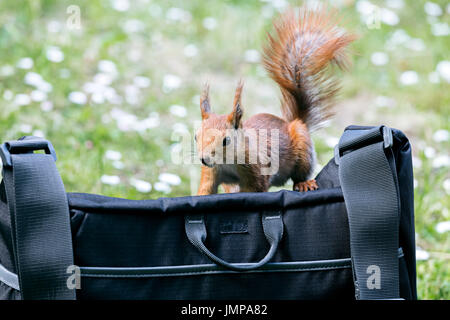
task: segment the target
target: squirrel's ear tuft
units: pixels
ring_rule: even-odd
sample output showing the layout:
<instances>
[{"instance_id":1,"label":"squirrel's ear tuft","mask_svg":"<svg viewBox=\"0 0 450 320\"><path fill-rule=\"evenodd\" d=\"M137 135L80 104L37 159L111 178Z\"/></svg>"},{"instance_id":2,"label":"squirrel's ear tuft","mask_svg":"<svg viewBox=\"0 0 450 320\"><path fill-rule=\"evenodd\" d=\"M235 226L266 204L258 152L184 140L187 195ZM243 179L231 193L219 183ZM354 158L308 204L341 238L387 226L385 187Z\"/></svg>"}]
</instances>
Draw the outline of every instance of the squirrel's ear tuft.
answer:
<instances>
[{"instance_id":1,"label":"squirrel's ear tuft","mask_svg":"<svg viewBox=\"0 0 450 320\"><path fill-rule=\"evenodd\" d=\"M243 111L241 101L241 96L244 84L242 80L240 80L236 89L235 94L233 105L233 111L229 114L228 119L228 121L232 124L235 129L238 129L240 125L241 117L242 119Z\"/></svg>"},{"instance_id":2,"label":"squirrel's ear tuft","mask_svg":"<svg viewBox=\"0 0 450 320\"><path fill-rule=\"evenodd\" d=\"M204 119L208 118L211 111L210 103L209 98L209 84L207 83L205 83L200 100L200 106L202 119Z\"/></svg>"}]
</instances>

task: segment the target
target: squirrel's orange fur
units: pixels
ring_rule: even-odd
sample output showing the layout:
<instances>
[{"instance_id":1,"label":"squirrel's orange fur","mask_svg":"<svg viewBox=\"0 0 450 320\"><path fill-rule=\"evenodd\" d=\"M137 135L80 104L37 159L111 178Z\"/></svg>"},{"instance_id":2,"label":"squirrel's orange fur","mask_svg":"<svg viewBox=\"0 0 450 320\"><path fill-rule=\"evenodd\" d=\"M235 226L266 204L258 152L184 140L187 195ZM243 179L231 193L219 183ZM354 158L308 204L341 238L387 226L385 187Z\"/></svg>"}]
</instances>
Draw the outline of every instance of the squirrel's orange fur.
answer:
<instances>
[{"instance_id":1,"label":"squirrel's orange fur","mask_svg":"<svg viewBox=\"0 0 450 320\"><path fill-rule=\"evenodd\" d=\"M274 21L274 32L268 35L268 42L264 49L263 63L269 74L280 87L282 96L281 105L283 119L270 114L257 114L242 123L241 119L243 112L241 100L243 82L239 83L235 95L232 112L227 115L218 115L211 112L209 97L209 85L205 86L200 103L202 118L202 125L196 135L199 155L203 164L198 194L202 195L216 193L219 185L224 184L225 191L235 191L238 185L241 192L249 191L260 192L267 191L271 185L283 185L290 177L294 183L294 190L303 191L318 189L314 180L308 180L313 170L315 156L313 143L309 133L331 116L331 104L338 88L337 82L329 73L330 64L334 63L341 68L347 65L346 47L356 38L337 26L336 12L325 9L311 9L301 8L298 14L291 9ZM266 149L256 151L247 140L250 132L257 132L255 141L267 140ZM274 154L279 162L278 170L270 174L261 174L261 168L271 166ZM267 135L273 128L279 131ZM251 160L256 153L256 162ZM272 145L275 140L277 145Z\"/></svg>"}]
</instances>

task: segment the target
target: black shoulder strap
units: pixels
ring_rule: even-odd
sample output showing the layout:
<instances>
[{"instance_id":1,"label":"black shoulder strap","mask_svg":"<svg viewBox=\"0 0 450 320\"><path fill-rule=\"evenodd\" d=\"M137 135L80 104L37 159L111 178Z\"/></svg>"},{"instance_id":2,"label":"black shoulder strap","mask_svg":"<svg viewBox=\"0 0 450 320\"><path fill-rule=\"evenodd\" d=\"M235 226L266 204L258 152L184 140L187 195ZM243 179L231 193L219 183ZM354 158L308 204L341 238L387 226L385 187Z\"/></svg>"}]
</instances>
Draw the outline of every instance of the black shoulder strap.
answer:
<instances>
[{"instance_id":1,"label":"black shoulder strap","mask_svg":"<svg viewBox=\"0 0 450 320\"><path fill-rule=\"evenodd\" d=\"M396 299L400 298L399 287L399 273L398 258L400 206L397 177L392 149L393 140L391 129L387 127L381 126L379 127L351 127L347 128L340 140L336 153L336 159L339 164L339 177L348 213L350 232L351 251L357 299Z\"/></svg>"},{"instance_id":2,"label":"black shoulder strap","mask_svg":"<svg viewBox=\"0 0 450 320\"><path fill-rule=\"evenodd\" d=\"M34 137L27 137L22 140L7 142L0 146L0 154L3 164L3 178L10 214L12 236L16 269L18 274L22 299L75 299L75 290L68 289L67 282L68 275L66 271L69 266L74 264L68 204L64 187L55 165L56 156L51 143L45 140ZM36 150L44 150L46 154L32 152Z\"/></svg>"}]
</instances>

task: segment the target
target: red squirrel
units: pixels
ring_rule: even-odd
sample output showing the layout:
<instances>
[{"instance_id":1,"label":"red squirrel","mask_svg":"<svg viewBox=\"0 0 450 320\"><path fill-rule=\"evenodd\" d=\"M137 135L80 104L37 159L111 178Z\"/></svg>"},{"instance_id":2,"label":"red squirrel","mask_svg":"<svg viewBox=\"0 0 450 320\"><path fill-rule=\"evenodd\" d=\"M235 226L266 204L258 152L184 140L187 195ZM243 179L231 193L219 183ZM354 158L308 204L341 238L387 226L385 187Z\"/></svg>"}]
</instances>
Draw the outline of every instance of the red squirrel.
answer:
<instances>
[{"instance_id":1,"label":"red squirrel","mask_svg":"<svg viewBox=\"0 0 450 320\"><path fill-rule=\"evenodd\" d=\"M262 113L254 115L246 121L242 121L243 109L241 101L243 82L239 82L235 94L232 113L225 115L219 115L212 112L209 97L209 85L205 85L200 101L202 123L195 136L199 156L202 163L200 185L197 194L204 195L217 193L219 185L223 186L225 192L267 192L270 186L283 186L288 179L293 179L293 191L303 191L314 190L318 188L316 180L308 180L314 168L315 160L314 146L309 134L332 115L332 102L338 88L338 82L328 73L332 63L343 69L348 65L347 47L356 37L337 26L336 11L325 9L307 9L303 7L297 12L289 10L273 22L274 31L268 34L267 43L264 48L263 64L270 76L280 86L282 118L270 114ZM272 166L276 157L277 162L276 171L263 174L261 170ZM256 144L249 142L249 132L256 133ZM264 139L267 145L262 151L258 150L259 144ZM256 161L249 161L252 155L256 155Z\"/></svg>"}]
</instances>

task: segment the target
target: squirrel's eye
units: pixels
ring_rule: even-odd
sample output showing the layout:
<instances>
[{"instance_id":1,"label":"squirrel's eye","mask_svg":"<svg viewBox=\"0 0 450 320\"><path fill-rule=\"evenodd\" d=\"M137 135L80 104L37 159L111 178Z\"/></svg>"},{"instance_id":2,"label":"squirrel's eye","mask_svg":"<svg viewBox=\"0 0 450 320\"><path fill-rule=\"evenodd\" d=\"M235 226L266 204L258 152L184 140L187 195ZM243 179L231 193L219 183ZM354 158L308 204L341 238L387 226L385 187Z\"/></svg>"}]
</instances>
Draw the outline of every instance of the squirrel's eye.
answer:
<instances>
[{"instance_id":1,"label":"squirrel's eye","mask_svg":"<svg viewBox=\"0 0 450 320\"><path fill-rule=\"evenodd\" d=\"M232 139L228 136L224 138L223 141L223 146L226 146L230 144L231 140Z\"/></svg>"}]
</instances>

